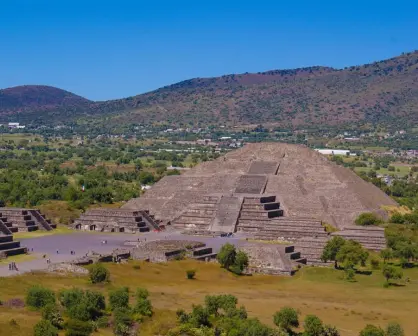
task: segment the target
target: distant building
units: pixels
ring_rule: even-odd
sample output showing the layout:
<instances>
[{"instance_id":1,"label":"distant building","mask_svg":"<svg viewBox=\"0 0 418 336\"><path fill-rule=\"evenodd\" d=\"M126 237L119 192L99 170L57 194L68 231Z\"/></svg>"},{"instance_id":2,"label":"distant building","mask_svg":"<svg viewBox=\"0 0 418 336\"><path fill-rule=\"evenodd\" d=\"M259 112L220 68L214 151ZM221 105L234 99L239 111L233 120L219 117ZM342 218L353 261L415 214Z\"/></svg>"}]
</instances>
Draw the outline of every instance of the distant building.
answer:
<instances>
[{"instance_id":1,"label":"distant building","mask_svg":"<svg viewBox=\"0 0 418 336\"><path fill-rule=\"evenodd\" d=\"M314 150L320 153L320 154L327 155L348 155L350 154L350 150L346 150L332 149L316 149Z\"/></svg>"},{"instance_id":2,"label":"distant building","mask_svg":"<svg viewBox=\"0 0 418 336\"><path fill-rule=\"evenodd\" d=\"M26 127L24 125L20 125L20 123L14 122L9 122L8 124L8 128L11 129L22 129Z\"/></svg>"}]
</instances>

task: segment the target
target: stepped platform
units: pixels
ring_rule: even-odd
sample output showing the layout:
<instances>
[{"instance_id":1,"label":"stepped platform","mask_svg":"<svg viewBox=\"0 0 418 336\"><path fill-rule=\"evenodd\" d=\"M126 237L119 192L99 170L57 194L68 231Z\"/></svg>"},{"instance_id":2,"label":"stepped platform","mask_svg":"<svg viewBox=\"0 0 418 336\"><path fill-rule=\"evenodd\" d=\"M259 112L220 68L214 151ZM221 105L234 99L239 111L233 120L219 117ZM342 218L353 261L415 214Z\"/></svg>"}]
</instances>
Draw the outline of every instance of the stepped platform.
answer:
<instances>
[{"instance_id":1,"label":"stepped platform","mask_svg":"<svg viewBox=\"0 0 418 336\"><path fill-rule=\"evenodd\" d=\"M51 223L38 209L17 208L1 207L0 210L0 216L5 224L13 232L30 232L39 230L43 230L50 231L56 228L56 225Z\"/></svg>"},{"instance_id":2,"label":"stepped platform","mask_svg":"<svg viewBox=\"0 0 418 336\"><path fill-rule=\"evenodd\" d=\"M302 257L306 258L308 265L321 266L328 266L334 264L331 262L324 263L321 259L322 252L329 238L330 237L319 237L315 238L311 237L301 237L294 242L295 248L300 252Z\"/></svg>"},{"instance_id":3,"label":"stepped platform","mask_svg":"<svg viewBox=\"0 0 418 336\"><path fill-rule=\"evenodd\" d=\"M295 270L290 255L294 252L289 250L289 248L285 246L273 244L250 244L239 248L248 254L249 260L248 273L259 273L275 275L293 275Z\"/></svg>"},{"instance_id":4,"label":"stepped platform","mask_svg":"<svg viewBox=\"0 0 418 336\"><path fill-rule=\"evenodd\" d=\"M15 241L11 232L7 226L5 224L1 218L0 221L0 259L3 259L12 256L27 253L27 248L21 246L19 241Z\"/></svg>"},{"instance_id":5,"label":"stepped platform","mask_svg":"<svg viewBox=\"0 0 418 336\"><path fill-rule=\"evenodd\" d=\"M379 227L370 227L354 226L350 226L341 231L335 232L330 235L333 236L340 236L348 240L353 240L358 242L364 247L371 250L376 251L380 251L386 248L386 240L385 236L384 229Z\"/></svg>"},{"instance_id":6,"label":"stepped platform","mask_svg":"<svg viewBox=\"0 0 418 336\"><path fill-rule=\"evenodd\" d=\"M100 208L98 209L92 209L81 215L72 225L73 228L77 230L107 232L124 232L129 233L148 232L151 230L160 230L159 222L154 219L147 211L135 211L123 209L116 209Z\"/></svg>"}]
</instances>

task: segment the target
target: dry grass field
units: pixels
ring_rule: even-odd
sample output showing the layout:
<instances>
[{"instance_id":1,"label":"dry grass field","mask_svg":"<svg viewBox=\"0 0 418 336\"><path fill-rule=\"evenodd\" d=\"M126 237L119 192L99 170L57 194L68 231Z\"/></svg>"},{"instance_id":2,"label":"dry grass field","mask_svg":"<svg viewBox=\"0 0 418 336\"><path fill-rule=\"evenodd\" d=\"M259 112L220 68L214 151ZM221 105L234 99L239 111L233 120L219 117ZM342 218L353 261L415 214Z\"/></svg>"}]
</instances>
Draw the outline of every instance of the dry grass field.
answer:
<instances>
[{"instance_id":1,"label":"dry grass field","mask_svg":"<svg viewBox=\"0 0 418 336\"><path fill-rule=\"evenodd\" d=\"M141 325L141 336L163 335L175 322L175 311L179 308L190 309L192 304L202 303L206 294L229 293L238 296L240 304L245 305L250 316L256 316L266 323L272 324L272 315L283 306L291 306L299 309L302 315L316 314L327 323L336 325L341 331L342 335L351 336L358 335L359 331L368 323L385 325L390 321L399 321L404 327L407 335L415 335L418 329L415 319L418 311L418 269L405 270L404 275L412 280L406 285L387 288L382 287L384 280L379 270L370 275L356 275L357 282L348 282L342 279L342 273L333 269L321 268L304 268L292 278L260 275L244 277L237 277L220 268L218 264L202 263L191 261L178 261L165 264L135 263L131 262L124 265L108 264L111 274L111 283L106 285L90 285L85 277L60 276L39 274L30 274L9 278L0 278L0 298L3 302L16 297L24 298L25 290L34 284L41 284L54 290L76 286L106 292L115 286L128 286L132 289L142 286L149 290L156 313L153 318ZM40 314L26 309L0 307L0 335L17 336L31 335L33 326L40 318ZM187 280L185 274L186 269L197 269L196 280ZM101 330L95 335L111 335L110 330ZM139 264L141 269L133 268ZM13 318L17 325L10 322Z\"/></svg>"}]
</instances>

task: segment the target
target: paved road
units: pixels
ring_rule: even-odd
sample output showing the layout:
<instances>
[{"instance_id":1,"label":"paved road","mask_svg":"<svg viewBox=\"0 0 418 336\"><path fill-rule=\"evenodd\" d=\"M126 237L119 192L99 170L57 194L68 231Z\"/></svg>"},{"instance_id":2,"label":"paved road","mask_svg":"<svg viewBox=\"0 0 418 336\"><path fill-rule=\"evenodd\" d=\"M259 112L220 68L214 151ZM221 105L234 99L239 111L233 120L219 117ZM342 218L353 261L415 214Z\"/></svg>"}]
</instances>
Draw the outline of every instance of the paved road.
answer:
<instances>
[{"instance_id":1,"label":"paved road","mask_svg":"<svg viewBox=\"0 0 418 336\"><path fill-rule=\"evenodd\" d=\"M241 246L246 244L246 241L241 239L243 237L237 236L228 238L224 237L200 237L185 235L174 232L152 232L140 234L123 234L115 233L107 234L79 232L72 233L74 234L55 235L33 238L21 239L21 245L27 247L29 252L34 255L36 259L19 263L17 263L18 271L10 271L7 264L0 266L0 277L9 276L37 270L43 270L47 269L48 265L43 257L45 255L54 263L65 262L73 260L85 255L88 251L94 251L100 253L110 253L116 248L124 247L123 243L128 240L130 241L145 240L149 241L166 239L177 240L191 240L204 242L216 252L221 246L227 242L233 243L234 245ZM71 255L70 251L74 251L76 255ZM105 239L108 244L101 244Z\"/></svg>"}]
</instances>

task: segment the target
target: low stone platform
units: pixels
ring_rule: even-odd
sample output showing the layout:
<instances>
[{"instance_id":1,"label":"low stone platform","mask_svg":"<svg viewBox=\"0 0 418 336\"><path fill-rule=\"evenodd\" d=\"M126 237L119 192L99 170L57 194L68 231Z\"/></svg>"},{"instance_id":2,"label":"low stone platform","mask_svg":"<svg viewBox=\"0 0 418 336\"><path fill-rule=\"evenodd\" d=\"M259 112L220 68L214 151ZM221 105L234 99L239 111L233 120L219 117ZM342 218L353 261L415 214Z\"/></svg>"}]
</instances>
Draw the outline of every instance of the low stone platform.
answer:
<instances>
[{"instance_id":1,"label":"low stone platform","mask_svg":"<svg viewBox=\"0 0 418 336\"><path fill-rule=\"evenodd\" d=\"M138 242L137 246L132 249L132 258L138 260L146 260L152 262L166 262L170 260L181 259L187 257L199 260L206 261L213 260L216 256L211 247L207 247L204 243L196 241L178 240L154 240L156 241L144 242ZM127 245L131 245L129 241Z\"/></svg>"},{"instance_id":2,"label":"low stone platform","mask_svg":"<svg viewBox=\"0 0 418 336\"><path fill-rule=\"evenodd\" d=\"M101 208L89 210L80 216L81 217L73 222L72 227L77 230L107 232L124 232L129 233L148 232L152 230L160 230L159 222L154 219L147 211L136 211L124 209L116 209Z\"/></svg>"},{"instance_id":3,"label":"low stone platform","mask_svg":"<svg viewBox=\"0 0 418 336\"><path fill-rule=\"evenodd\" d=\"M0 207L0 217L4 224L13 232L30 232L39 230L43 230L50 231L56 228L56 225L51 223L38 209L16 208L4 207Z\"/></svg>"},{"instance_id":4,"label":"low stone platform","mask_svg":"<svg viewBox=\"0 0 418 336\"><path fill-rule=\"evenodd\" d=\"M294 251L294 246L290 246L275 244L250 244L239 248L249 255L249 262L248 273L258 273L276 275L293 275L296 269L295 263L305 264L306 260L300 257L300 253Z\"/></svg>"},{"instance_id":5,"label":"low stone platform","mask_svg":"<svg viewBox=\"0 0 418 336\"><path fill-rule=\"evenodd\" d=\"M0 233L0 260L8 257L11 256L28 253L27 252L27 248L21 246L19 241L15 241L13 237L13 235L9 234L6 235L2 233Z\"/></svg>"}]
</instances>

